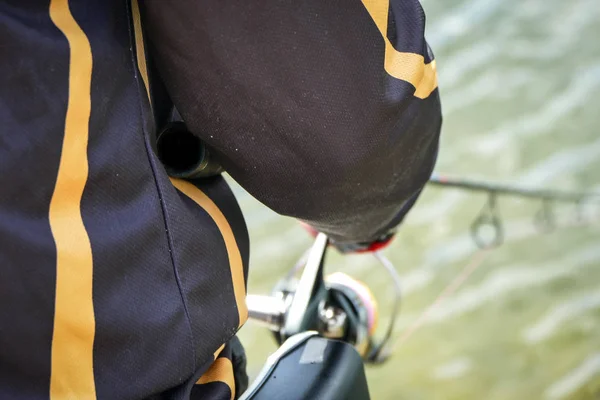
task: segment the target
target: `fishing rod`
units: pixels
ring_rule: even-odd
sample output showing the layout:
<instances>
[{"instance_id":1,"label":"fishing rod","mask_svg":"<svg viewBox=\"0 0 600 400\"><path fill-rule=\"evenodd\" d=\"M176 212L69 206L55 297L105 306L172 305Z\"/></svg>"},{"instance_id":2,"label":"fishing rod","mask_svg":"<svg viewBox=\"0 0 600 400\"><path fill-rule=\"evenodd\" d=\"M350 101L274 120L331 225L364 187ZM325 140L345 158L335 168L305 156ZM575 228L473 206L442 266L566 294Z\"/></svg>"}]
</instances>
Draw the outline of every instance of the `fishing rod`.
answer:
<instances>
[{"instance_id":1,"label":"fishing rod","mask_svg":"<svg viewBox=\"0 0 600 400\"><path fill-rule=\"evenodd\" d=\"M600 202L600 193L588 192L554 190L531 188L485 182L459 178L452 178L444 175L434 174L429 179L428 184L445 188L453 188L461 190L488 193L488 199L484 207L471 225L471 235L476 245L482 249L496 248L504 242L504 227L497 206L497 197L501 196L510 197L518 197L542 201L542 208L534 215L534 223L540 232L548 232L556 228L556 220L553 208L553 203L571 203L577 206L578 219L583 221L583 208L587 202Z\"/></svg>"},{"instance_id":2,"label":"fishing rod","mask_svg":"<svg viewBox=\"0 0 600 400\"><path fill-rule=\"evenodd\" d=\"M576 203L588 199L600 196L600 193L592 193L572 191L562 191L556 190L536 189L514 186L477 181L459 178L452 178L443 175L433 174L428 183L432 185L446 187L452 187L472 191L481 191L493 194L497 194L516 197L521 197L537 199Z\"/></svg>"}]
</instances>

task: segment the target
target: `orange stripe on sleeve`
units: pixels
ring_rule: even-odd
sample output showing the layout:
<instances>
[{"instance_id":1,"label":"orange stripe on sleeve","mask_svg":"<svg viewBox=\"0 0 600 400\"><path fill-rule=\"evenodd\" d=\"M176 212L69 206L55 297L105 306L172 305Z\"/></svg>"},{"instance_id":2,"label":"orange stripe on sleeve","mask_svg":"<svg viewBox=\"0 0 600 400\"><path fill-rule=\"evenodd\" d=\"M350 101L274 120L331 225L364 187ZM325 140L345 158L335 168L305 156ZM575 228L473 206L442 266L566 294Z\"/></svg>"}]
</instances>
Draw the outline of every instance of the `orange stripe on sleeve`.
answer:
<instances>
[{"instance_id":1,"label":"orange stripe on sleeve","mask_svg":"<svg viewBox=\"0 0 600 400\"><path fill-rule=\"evenodd\" d=\"M131 5L134 29L134 33L136 45L136 56L139 72L144 83L146 92L150 102L150 93L148 73L146 61L145 48L138 1L136 0L132 0Z\"/></svg>"},{"instance_id":2,"label":"orange stripe on sleeve","mask_svg":"<svg viewBox=\"0 0 600 400\"><path fill-rule=\"evenodd\" d=\"M232 361L225 357L221 357L216 359L206 373L200 377L196 384L205 384L213 382L220 382L225 383L229 387L231 395L230 399L233 400L235 393L235 384Z\"/></svg>"},{"instance_id":3,"label":"orange stripe on sleeve","mask_svg":"<svg viewBox=\"0 0 600 400\"><path fill-rule=\"evenodd\" d=\"M428 64L425 64L424 57L416 53L400 52L395 49L387 37L389 5L389 0L362 0L363 3L381 34L385 42L385 55L384 68L389 75L412 84L416 88L414 96L423 99L427 98L436 89L438 84L435 60Z\"/></svg>"},{"instance_id":4,"label":"orange stripe on sleeve","mask_svg":"<svg viewBox=\"0 0 600 400\"><path fill-rule=\"evenodd\" d=\"M65 122L65 130L57 179L49 210L49 222L57 250L55 310L51 357L50 400L81 399L95 399L96 395L93 366L93 347L95 331L95 321L92 294L93 261L90 241L82 219L81 210L81 200L88 176L88 165L87 152L91 106L92 53L88 39L70 12L68 0L51 0L49 11L51 20L64 35L69 43L70 51L69 79L68 86L69 94Z\"/></svg>"}]
</instances>

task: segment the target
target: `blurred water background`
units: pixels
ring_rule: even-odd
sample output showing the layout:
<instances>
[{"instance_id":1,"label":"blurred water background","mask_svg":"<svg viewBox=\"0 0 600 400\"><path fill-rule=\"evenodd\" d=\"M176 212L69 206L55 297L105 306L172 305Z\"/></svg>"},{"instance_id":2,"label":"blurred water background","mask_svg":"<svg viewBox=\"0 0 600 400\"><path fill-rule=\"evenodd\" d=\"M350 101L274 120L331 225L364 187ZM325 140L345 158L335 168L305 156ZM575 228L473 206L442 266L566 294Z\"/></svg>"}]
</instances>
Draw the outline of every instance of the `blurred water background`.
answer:
<instances>
[{"instance_id":1,"label":"blurred water background","mask_svg":"<svg viewBox=\"0 0 600 400\"><path fill-rule=\"evenodd\" d=\"M440 156L436 170L447 174L536 187L600 190L600 2L596 0L425 0L423 4L428 16L427 37L437 57L445 121ZM491 253L455 294L447 298L397 351L388 363L366 370L373 399L600 399L600 223L593 209L586 212L596 222L582 226L575 223L575 208L567 206L555 208L566 226L551 233L538 234L531 220L541 203L507 197L498 204L506 226L506 244ZM407 218L395 242L386 252L403 278L404 299L396 334L402 334L471 260L477 250L469 236L469 226L485 203L486 195L429 187ZM295 222L271 212L236 186L252 239L249 292L266 295L275 283L312 242ZM379 299L384 323L392 295L389 279L368 256L341 257L337 255L329 258L328 271L342 270L371 285ZM249 373L255 377L269 353L276 349L270 333L248 322L240 333L249 357Z\"/></svg>"}]
</instances>

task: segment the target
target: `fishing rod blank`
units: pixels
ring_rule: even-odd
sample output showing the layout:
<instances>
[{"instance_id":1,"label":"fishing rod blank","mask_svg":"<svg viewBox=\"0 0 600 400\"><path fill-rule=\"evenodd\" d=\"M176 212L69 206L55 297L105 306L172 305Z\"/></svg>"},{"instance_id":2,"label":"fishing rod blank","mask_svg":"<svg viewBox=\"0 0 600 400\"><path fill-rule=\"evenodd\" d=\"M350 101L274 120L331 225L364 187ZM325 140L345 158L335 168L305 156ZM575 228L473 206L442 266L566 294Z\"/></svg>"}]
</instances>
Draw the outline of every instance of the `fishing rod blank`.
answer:
<instances>
[{"instance_id":1,"label":"fishing rod blank","mask_svg":"<svg viewBox=\"0 0 600 400\"><path fill-rule=\"evenodd\" d=\"M509 196L520 197L576 203L585 200L594 198L600 201L600 193L593 193L538 189L534 189L508 185L490 183L459 178L451 178L446 176L433 174L428 183L432 185L446 187L452 187L472 191L480 191Z\"/></svg>"},{"instance_id":2,"label":"fishing rod blank","mask_svg":"<svg viewBox=\"0 0 600 400\"><path fill-rule=\"evenodd\" d=\"M430 179L428 183L435 186L478 192L486 192L489 200L471 225L471 235L476 245L482 249L488 249L500 246L504 240L504 227L497 208L497 197L500 195L542 200L542 208L534 215L534 223L538 230L545 233L552 231L556 228L555 216L552 206L554 202L573 203L577 205L578 211L578 219L582 220L584 202L600 201L600 194L571 191L564 191L526 188L457 178L451 178L435 174Z\"/></svg>"}]
</instances>

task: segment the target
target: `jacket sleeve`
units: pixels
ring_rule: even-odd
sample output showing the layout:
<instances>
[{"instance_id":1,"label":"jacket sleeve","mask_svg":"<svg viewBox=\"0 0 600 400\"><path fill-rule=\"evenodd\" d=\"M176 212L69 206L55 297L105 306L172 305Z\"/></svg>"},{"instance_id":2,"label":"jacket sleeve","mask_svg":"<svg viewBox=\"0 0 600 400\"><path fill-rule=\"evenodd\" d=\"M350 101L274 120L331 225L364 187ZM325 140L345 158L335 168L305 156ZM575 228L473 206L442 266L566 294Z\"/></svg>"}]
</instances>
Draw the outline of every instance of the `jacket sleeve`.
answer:
<instances>
[{"instance_id":1,"label":"jacket sleeve","mask_svg":"<svg viewBox=\"0 0 600 400\"><path fill-rule=\"evenodd\" d=\"M276 212L303 220L340 243L366 242L374 240L398 224L413 204L430 175L436 159L441 118L435 62L424 37L425 17L418 0L304 0L262 0L258 2L243 0L180 0L176 2L146 0L141 3L146 32L150 40L150 53L170 96L191 132L203 140L228 173L251 194Z\"/></svg>"}]
</instances>

